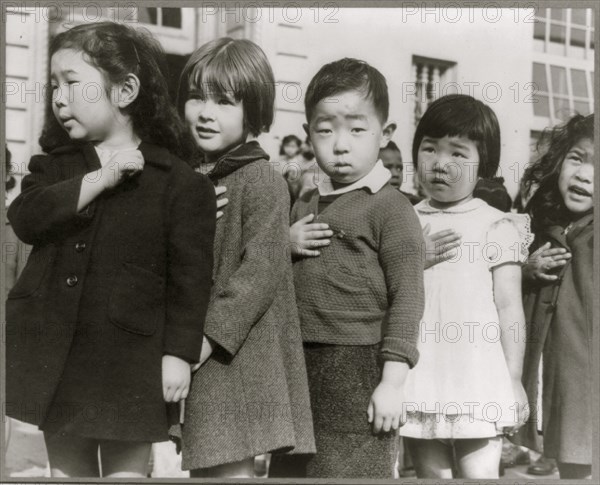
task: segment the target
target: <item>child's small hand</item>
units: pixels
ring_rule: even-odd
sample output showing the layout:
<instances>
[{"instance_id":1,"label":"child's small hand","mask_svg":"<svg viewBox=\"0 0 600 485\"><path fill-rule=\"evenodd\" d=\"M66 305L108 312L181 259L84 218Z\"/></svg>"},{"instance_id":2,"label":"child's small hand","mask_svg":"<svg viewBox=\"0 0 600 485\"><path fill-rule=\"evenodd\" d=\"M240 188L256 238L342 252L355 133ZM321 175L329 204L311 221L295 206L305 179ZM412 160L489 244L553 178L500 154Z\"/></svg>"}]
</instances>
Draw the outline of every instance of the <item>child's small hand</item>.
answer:
<instances>
[{"instance_id":1,"label":"child's small hand","mask_svg":"<svg viewBox=\"0 0 600 485\"><path fill-rule=\"evenodd\" d=\"M531 254L523 268L523 274L530 279L535 279L545 281L556 281L559 276L548 273L556 268L563 267L572 256L565 248L555 248L551 249L551 243L548 242Z\"/></svg>"},{"instance_id":2,"label":"child's small hand","mask_svg":"<svg viewBox=\"0 0 600 485\"><path fill-rule=\"evenodd\" d=\"M397 431L400 426L404 424L402 417L403 405L403 387L399 387L388 382L381 381L372 394L367 410L368 423L373 423L373 433L388 432L391 430Z\"/></svg>"},{"instance_id":3,"label":"child's small hand","mask_svg":"<svg viewBox=\"0 0 600 485\"><path fill-rule=\"evenodd\" d=\"M187 397L191 379L191 371L189 363L184 360L172 355L164 355L162 359L162 372L163 394L165 402L177 402Z\"/></svg>"},{"instance_id":4,"label":"child's small hand","mask_svg":"<svg viewBox=\"0 0 600 485\"><path fill-rule=\"evenodd\" d=\"M214 350L214 343L204 335L203 340L199 361L198 363L193 365L191 369L192 372L196 372L209 358L212 354Z\"/></svg>"},{"instance_id":5,"label":"child's small hand","mask_svg":"<svg viewBox=\"0 0 600 485\"><path fill-rule=\"evenodd\" d=\"M217 220L223 216L223 211L219 210L221 209L226 205L228 204L229 200L226 198L219 199L218 197L224 193L226 192L227 188L224 186L215 186L215 191L217 198L217 209L216 218Z\"/></svg>"},{"instance_id":6,"label":"child's small hand","mask_svg":"<svg viewBox=\"0 0 600 485\"><path fill-rule=\"evenodd\" d=\"M513 379L512 383L513 391L515 398L515 411L517 420L517 424L512 427L505 427L504 432L511 436L515 434L515 432L525 424L529 418L530 412L527 395L520 379Z\"/></svg>"},{"instance_id":7,"label":"child's small hand","mask_svg":"<svg viewBox=\"0 0 600 485\"><path fill-rule=\"evenodd\" d=\"M423 235L425 243L425 269L429 268L439 263L453 258L456 254L454 250L461 245L461 235L450 229L439 231L433 234L430 234L431 227L428 223L423 229Z\"/></svg>"},{"instance_id":8,"label":"child's small hand","mask_svg":"<svg viewBox=\"0 0 600 485\"><path fill-rule=\"evenodd\" d=\"M102 169L101 174L101 179L105 189L109 189L115 187L126 178L142 171L144 167L144 159L142 153L138 150L124 150L116 153Z\"/></svg>"},{"instance_id":9,"label":"child's small hand","mask_svg":"<svg viewBox=\"0 0 600 485\"><path fill-rule=\"evenodd\" d=\"M294 223L290 228L290 233L291 251L294 256L302 256L315 257L320 255L320 252L314 248L324 247L330 244L329 237L333 236L333 231L330 230L328 224L322 223L310 223L314 218L314 214L310 214Z\"/></svg>"}]
</instances>

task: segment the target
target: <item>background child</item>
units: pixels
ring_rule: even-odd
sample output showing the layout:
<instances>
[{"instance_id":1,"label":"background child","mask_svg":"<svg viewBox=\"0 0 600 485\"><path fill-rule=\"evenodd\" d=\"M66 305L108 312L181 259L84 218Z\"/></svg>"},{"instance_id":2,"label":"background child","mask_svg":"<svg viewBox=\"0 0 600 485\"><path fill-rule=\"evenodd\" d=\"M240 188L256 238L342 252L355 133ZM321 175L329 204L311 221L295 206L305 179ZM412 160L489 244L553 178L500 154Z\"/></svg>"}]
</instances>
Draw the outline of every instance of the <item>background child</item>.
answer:
<instances>
[{"instance_id":1,"label":"background child","mask_svg":"<svg viewBox=\"0 0 600 485\"><path fill-rule=\"evenodd\" d=\"M35 246L20 279L10 292L7 308L7 415L38 425L44 432L52 476L100 476L123 477L146 477L151 442L169 439L166 402L174 402L187 395L190 379L190 363L197 361L202 339L202 328L209 296L216 203L210 182L168 151L182 145L183 128L168 98L167 86L160 67L162 51L154 39L123 25L106 22L79 26L55 36L50 47L53 124L48 125L40 143L50 155L32 157L20 194L11 205L8 215L18 237ZM62 146L63 136L54 137L59 126L68 136L71 145ZM96 86L98 97L92 97L90 86Z\"/></svg>"},{"instance_id":2,"label":"background child","mask_svg":"<svg viewBox=\"0 0 600 485\"><path fill-rule=\"evenodd\" d=\"M402 184L403 180L403 165L401 152L397 145L392 140L388 144L379 151L379 157L382 161L384 166L391 172L391 177L390 184L398 189L402 194L408 198L410 202L414 205L422 199L415 195L400 190Z\"/></svg>"},{"instance_id":3,"label":"background child","mask_svg":"<svg viewBox=\"0 0 600 485\"><path fill-rule=\"evenodd\" d=\"M593 334L592 308L593 304L593 208L594 186L594 116L578 116L572 118L565 124L547 132L545 138L549 143L547 152L525 172L523 183L529 195L533 194L525 209L531 215L538 249L532 254L523 272L524 276L528 331L524 378L532 411L539 411L538 396L538 368L543 354L542 378L542 417L544 456L557 459L560 477L578 479L591 477L592 449L592 428ZM517 438L527 446L541 451L536 419L531 419Z\"/></svg>"},{"instance_id":4,"label":"background child","mask_svg":"<svg viewBox=\"0 0 600 485\"><path fill-rule=\"evenodd\" d=\"M273 120L274 82L272 71L264 52L251 41L222 38L206 44L193 53L181 76L178 105L203 157L200 169L207 173L215 185L226 185L229 202L217 226L215 241L214 287L205 327L205 340L200 359L202 366L194 375L191 390L185 406L185 420L182 432L183 468L191 470L192 477L253 477L255 456L269 452L314 453L312 422L297 310L295 306L291 264L288 251L289 197L285 182L268 161L268 156L256 141L247 139L268 130Z\"/></svg>"},{"instance_id":5,"label":"background child","mask_svg":"<svg viewBox=\"0 0 600 485\"><path fill-rule=\"evenodd\" d=\"M292 201L297 198L301 187L302 179L302 173L305 163L304 157L302 155L301 150L302 142L296 135L286 135L282 141L280 151L281 158L278 162L277 168L282 174L286 180Z\"/></svg>"},{"instance_id":6,"label":"background child","mask_svg":"<svg viewBox=\"0 0 600 485\"><path fill-rule=\"evenodd\" d=\"M500 153L500 133L496 117L490 108L468 96L451 94L433 102L419 122L413 142L413 159L416 163L420 181L429 198L416 206L422 224L433 232L451 228L461 237L459 246L450 251L452 258L439 262L438 255L449 256L444 241L428 245L425 278L425 308L418 347L421 357L418 365L408 373L404 397L407 404L407 423L399 431L405 437L419 478L452 478L454 455L459 475L464 478L496 478L498 474L503 431L511 432L525 421L527 415L520 409L526 400L521 382L524 341L514 335L524 335L524 317L520 294L520 263L526 259L526 247L532 238L526 229L527 217L505 214L472 196L478 177L491 178L498 168Z\"/></svg>"},{"instance_id":7,"label":"background child","mask_svg":"<svg viewBox=\"0 0 600 485\"><path fill-rule=\"evenodd\" d=\"M320 250L320 258L302 258L294 264L296 294L300 314L311 396L317 453L306 465L306 476L318 478L393 478L403 398L402 393L407 370L419 359L416 349L417 329L423 308L423 278L422 237L416 216L408 200L389 184L391 174L378 159L379 150L388 143L396 125L387 122L389 105L387 85L381 73L366 63L353 59L343 59L322 67L309 84L305 100L307 122L305 129L311 140L319 167L327 175L316 189L297 201L292 212L292 221L301 221L290 230L293 249L308 215L317 214L317 220L328 225L332 243ZM272 461L272 476L289 474L289 461Z\"/></svg>"}]
</instances>

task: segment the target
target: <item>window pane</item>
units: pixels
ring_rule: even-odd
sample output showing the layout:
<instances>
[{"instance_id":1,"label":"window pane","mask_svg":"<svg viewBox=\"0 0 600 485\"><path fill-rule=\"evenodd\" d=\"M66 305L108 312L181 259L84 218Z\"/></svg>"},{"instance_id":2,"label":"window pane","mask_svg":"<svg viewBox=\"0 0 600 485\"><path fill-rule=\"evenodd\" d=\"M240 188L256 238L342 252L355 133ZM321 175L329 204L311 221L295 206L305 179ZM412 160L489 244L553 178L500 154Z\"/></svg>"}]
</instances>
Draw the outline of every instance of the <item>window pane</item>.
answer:
<instances>
[{"instance_id":1,"label":"window pane","mask_svg":"<svg viewBox=\"0 0 600 485\"><path fill-rule=\"evenodd\" d=\"M568 95L566 72L565 68L556 66L551 66L551 70L552 88L554 94L559 94Z\"/></svg>"},{"instance_id":2,"label":"window pane","mask_svg":"<svg viewBox=\"0 0 600 485\"><path fill-rule=\"evenodd\" d=\"M542 21L535 21L534 26L534 38L544 40L545 38L546 23Z\"/></svg>"},{"instance_id":3,"label":"window pane","mask_svg":"<svg viewBox=\"0 0 600 485\"><path fill-rule=\"evenodd\" d=\"M163 26L177 28L181 28L181 8L162 8L162 22Z\"/></svg>"},{"instance_id":4,"label":"window pane","mask_svg":"<svg viewBox=\"0 0 600 485\"><path fill-rule=\"evenodd\" d=\"M545 65L537 63L533 63L533 81L535 85L536 90L548 92L548 86L546 76Z\"/></svg>"},{"instance_id":5,"label":"window pane","mask_svg":"<svg viewBox=\"0 0 600 485\"><path fill-rule=\"evenodd\" d=\"M548 96L544 95L534 95L533 102L534 112L535 116L550 117L549 102Z\"/></svg>"},{"instance_id":6,"label":"window pane","mask_svg":"<svg viewBox=\"0 0 600 485\"><path fill-rule=\"evenodd\" d=\"M590 114L589 103L586 99L586 101L582 100L575 100L574 103L574 109L576 113L584 115Z\"/></svg>"},{"instance_id":7,"label":"window pane","mask_svg":"<svg viewBox=\"0 0 600 485\"><path fill-rule=\"evenodd\" d=\"M536 8L534 7L535 16L536 20L537 18L542 19L546 19L547 17L547 9L545 8Z\"/></svg>"},{"instance_id":8,"label":"window pane","mask_svg":"<svg viewBox=\"0 0 600 485\"><path fill-rule=\"evenodd\" d=\"M586 26L586 9L571 9L571 22L574 24L582 25Z\"/></svg>"},{"instance_id":9,"label":"window pane","mask_svg":"<svg viewBox=\"0 0 600 485\"><path fill-rule=\"evenodd\" d=\"M592 93L596 92L594 90L594 72L592 72L594 71L590 72L590 84L592 89L591 91Z\"/></svg>"},{"instance_id":10,"label":"window pane","mask_svg":"<svg viewBox=\"0 0 600 485\"><path fill-rule=\"evenodd\" d=\"M554 113L556 117L562 120L566 120L566 119L570 118L571 114L570 109L569 102L570 101L566 98L553 97L554 105Z\"/></svg>"},{"instance_id":11,"label":"window pane","mask_svg":"<svg viewBox=\"0 0 600 485\"><path fill-rule=\"evenodd\" d=\"M566 9L556 8L552 8L551 10L550 8L551 15L551 19L556 20L562 21L566 21Z\"/></svg>"},{"instance_id":12,"label":"window pane","mask_svg":"<svg viewBox=\"0 0 600 485\"><path fill-rule=\"evenodd\" d=\"M157 8L138 8L138 21L142 23L152 24L157 25Z\"/></svg>"},{"instance_id":13,"label":"window pane","mask_svg":"<svg viewBox=\"0 0 600 485\"><path fill-rule=\"evenodd\" d=\"M566 34L566 28L562 26L551 24L550 29L550 41L552 42L563 43L565 42Z\"/></svg>"},{"instance_id":14,"label":"window pane","mask_svg":"<svg viewBox=\"0 0 600 485\"><path fill-rule=\"evenodd\" d=\"M570 43L572 46L581 47L585 47L585 29L573 28L571 30L571 38Z\"/></svg>"},{"instance_id":15,"label":"window pane","mask_svg":"<svg viewBox=\"0 0 600 485\"><path fill-rule=\"evenodd\" d=\"M571 69L571 75L573 94L574 96L587 98L588 96L585 71L575 69Z\"/></svg>"},{"instance_id":16,"label":"window pane","mask_svg":"<svg viewBox=\"0 0 600 485\"><path fill-rule=\"evenodd\" d=\"M595 34L593 28L590 33L590 49L594 49L594 36Z\"/></svg>"}]
</instances>

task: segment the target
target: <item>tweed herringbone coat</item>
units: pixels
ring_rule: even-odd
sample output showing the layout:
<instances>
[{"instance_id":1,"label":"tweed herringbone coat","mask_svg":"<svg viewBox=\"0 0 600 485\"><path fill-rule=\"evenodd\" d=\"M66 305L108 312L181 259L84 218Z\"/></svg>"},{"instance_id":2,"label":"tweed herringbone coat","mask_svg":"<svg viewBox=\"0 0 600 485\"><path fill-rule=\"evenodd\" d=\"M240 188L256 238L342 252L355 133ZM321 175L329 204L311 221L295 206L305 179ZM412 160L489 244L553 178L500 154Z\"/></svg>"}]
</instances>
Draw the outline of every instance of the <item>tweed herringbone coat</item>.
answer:
<instances>
[{"instance_id":1,"label":"tweed herringbone coat","mask_svg":"<svg viewBox=\"0 0 600 485\"><path fill-rule=\"evenodd\" d=\"M256 142L248 142L219 160L209 176L216 184L226 186L229 202L217 224L215 247L214 283L205 328L205 335L216 343L216 349L208 361L195 373L185 408L185 420L182 431L183 469L204 468L237 461L268 452L314 453L313 427L299 321L295 300L289 244L289 194L284 178L268 163L268 156Z\"/></svg>"}]
</instances>

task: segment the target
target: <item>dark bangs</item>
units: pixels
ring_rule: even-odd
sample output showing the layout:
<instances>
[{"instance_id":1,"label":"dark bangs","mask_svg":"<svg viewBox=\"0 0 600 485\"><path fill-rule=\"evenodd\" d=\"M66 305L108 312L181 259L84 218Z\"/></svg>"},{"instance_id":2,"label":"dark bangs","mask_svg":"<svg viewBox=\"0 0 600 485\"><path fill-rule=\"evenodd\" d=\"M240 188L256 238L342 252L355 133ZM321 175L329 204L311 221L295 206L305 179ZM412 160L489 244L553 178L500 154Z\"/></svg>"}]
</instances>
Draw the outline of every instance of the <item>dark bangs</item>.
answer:
<instances>
[{"instance_id":1,"label":"dark bangs","mask_svg":"<svg viewBox=\"0 0 600 485\"><path fill-rule=\"evenodd\" d=\"M255 136L268 131L273 121L273 115L275 92L275 84L272 70L262 50L255 44L246 40L235 40L227 38L213 40L193 53L184 69L180 80L178 96L178 107L180 114L184 114L185 104L191 95L225 97L231 97L243 103L245 128Z\"/></svg>"},{"instance_id":2,"label":"dark bangs","mask_svg":"<svg viewBox=\"0 0 600 485\"><path fill-rule=\"evenodd\" d=\"M450 95L439 98L431 104L419 122L413 141L412 152L414 165L417 166L418 149L424 136L435 138L452 137L465 137L476 142L480 160L478 170L478 176L485 178L492 178L496 173L500 160L500 129L496 116L492 110L483 103L467 95Z\"/></svg>"}]
</instances>

